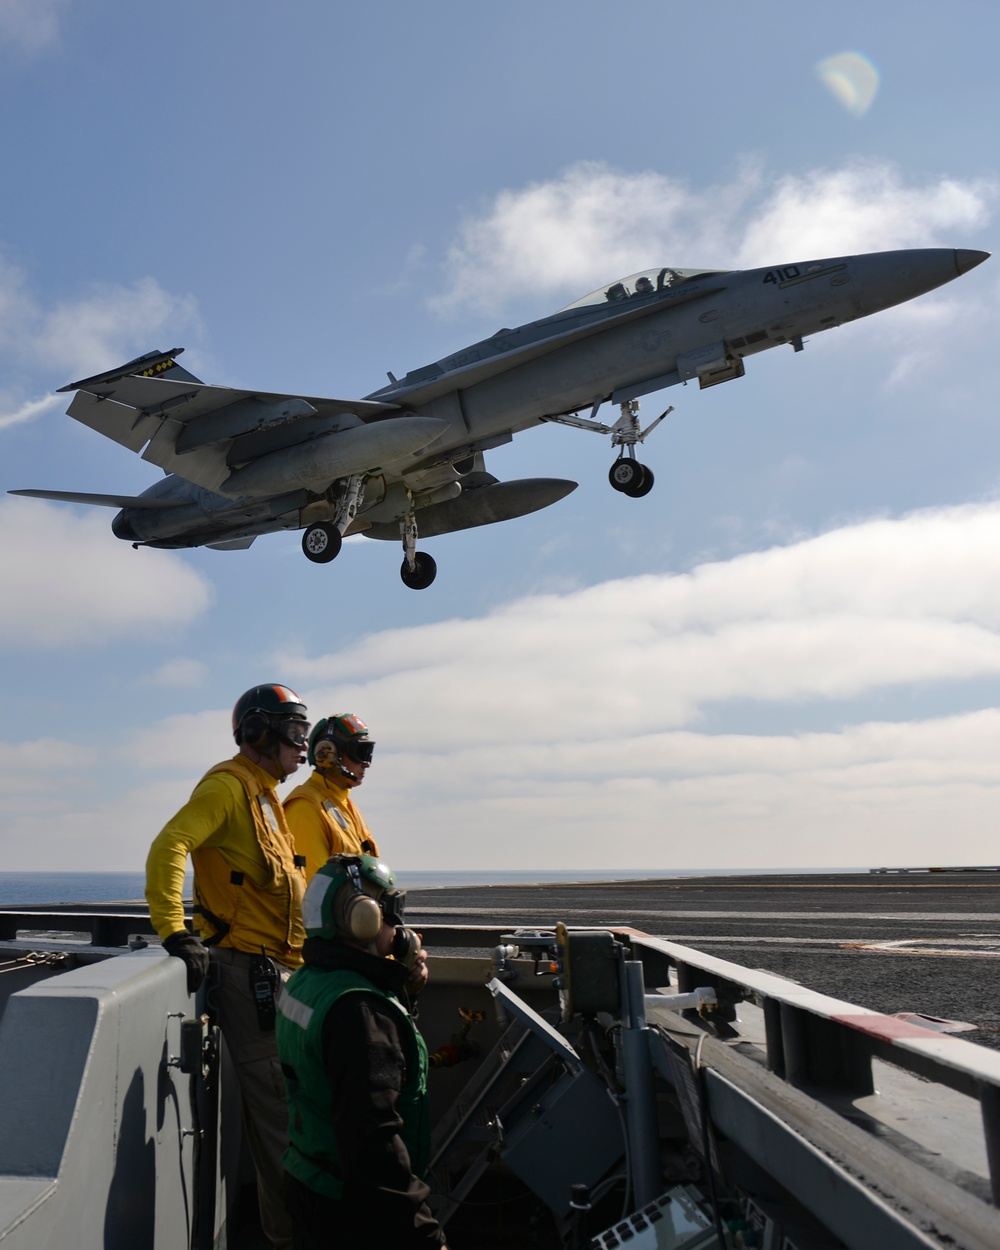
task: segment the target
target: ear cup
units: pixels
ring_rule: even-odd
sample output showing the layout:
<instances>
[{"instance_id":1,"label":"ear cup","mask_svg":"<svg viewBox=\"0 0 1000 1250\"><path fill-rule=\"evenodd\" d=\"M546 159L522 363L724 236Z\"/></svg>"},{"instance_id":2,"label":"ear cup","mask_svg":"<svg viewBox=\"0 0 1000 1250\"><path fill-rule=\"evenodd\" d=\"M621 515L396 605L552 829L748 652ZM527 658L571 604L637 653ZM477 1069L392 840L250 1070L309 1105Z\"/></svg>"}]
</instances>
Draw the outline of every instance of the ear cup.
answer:
<instances>
[{"instance_id":1,"label":"ear cup","mask_svg":"<svg viewBox=\"0 0 1000 1250\"><path fill-rule=\"evenodd\" d=\"M334 767L338 761L338 752L334 743L325 739L316 743L314 750L314 759L316 767Z\"/></svg>"},{"instance_id":2,"label":"ear cup","mask_svg":"<svg viewBox=\"0 0 1000 1250\"><path fill-rule=\"evenodd\" d=\"M382 912L376 900L365 894L355 892L350 885L344 885L340 890L334 904L334 919L337 929L357 941L367 943L373 941L378 935L383 924Z\"/></svg>"},{"instance_id":3,"label":"ear cup","mask_svg":"<svg viewBox=\"0 0 1000 1250\"><path fill-rule=\"evenodd\" d=\"M271 731L268 719L259 713L249 713L243 720L239 728L239 741L253 748L257 748L266 745Z\"/></svg>"}]
</instances>

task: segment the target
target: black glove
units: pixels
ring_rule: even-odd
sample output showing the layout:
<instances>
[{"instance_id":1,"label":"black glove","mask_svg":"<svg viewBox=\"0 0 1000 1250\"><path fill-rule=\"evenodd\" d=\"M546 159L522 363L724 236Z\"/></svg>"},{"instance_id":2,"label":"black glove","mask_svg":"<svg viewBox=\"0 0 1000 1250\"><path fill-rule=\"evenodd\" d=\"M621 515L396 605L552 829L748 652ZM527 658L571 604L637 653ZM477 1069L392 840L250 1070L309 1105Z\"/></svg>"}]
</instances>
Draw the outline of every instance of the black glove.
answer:
<instances>
[{"instance_id":1,"label":"black glove","mask_svg":"<svg viewBox=\"0 0 1000 1250\"><path fill-rule=\"evenodd\" d=\"M195 993L206 977L209 966L209 952L198 937L186 930L181 930L170 935L161 943L169 955L181 958L185 963L187 970L187 987L189 993Z\"/></svg>"}]
</instances>

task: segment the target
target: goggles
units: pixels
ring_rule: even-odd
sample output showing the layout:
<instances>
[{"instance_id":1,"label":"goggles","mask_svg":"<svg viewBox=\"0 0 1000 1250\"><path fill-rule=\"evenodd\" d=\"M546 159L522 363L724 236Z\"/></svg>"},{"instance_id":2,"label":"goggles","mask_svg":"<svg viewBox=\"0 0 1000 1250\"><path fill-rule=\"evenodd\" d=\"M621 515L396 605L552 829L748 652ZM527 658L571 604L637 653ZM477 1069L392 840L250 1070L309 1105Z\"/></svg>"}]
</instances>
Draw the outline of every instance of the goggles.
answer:
<instances>
[{"instance_id":1,"label":"goggles","mask_svg":"<svg viewBox=\"0 0 1000 1250\"><path fill-rule=\"evenodd\" d=\"M308 742L311 726L309 722L298 718L288 718L278 719L271 719L271 726L280 740L289 745L299 748L304 748Z\"/></svg>"},{"instance_id":2,"label":"goggles","mask_svg":"<svg viewBox=\"0 0 1000 1250\"><path fill-rule=\"evenodd\" d=\"M403 925L406 899L406 890L390 890L382 893L378 900L385 922L391 926L396 927Z\"/></svg>"},{"instance_id":3,"label":"goggles","mask_svg":"<svg viewBox=\"0 0 1000 1250\"><path fill-rule=\"evenodd\" d=\"M375 743L367 738L360 738L345 742L337 739L336 744L341 752L350 759L358 763L369 765L372 759Z\"/></svg>"}]
</instances>

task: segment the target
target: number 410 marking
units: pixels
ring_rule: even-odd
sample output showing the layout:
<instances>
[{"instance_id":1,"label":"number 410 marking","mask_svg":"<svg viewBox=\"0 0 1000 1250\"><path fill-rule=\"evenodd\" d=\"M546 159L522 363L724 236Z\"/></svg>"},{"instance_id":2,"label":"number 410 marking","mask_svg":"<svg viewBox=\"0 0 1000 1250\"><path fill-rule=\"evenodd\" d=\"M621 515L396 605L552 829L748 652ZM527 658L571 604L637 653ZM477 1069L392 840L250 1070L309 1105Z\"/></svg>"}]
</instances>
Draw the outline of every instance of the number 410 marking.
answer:
<instances>
[{"instance_id":1,"label":"number 410 marking","mask_svg":"<svg viewBox=\"0 0 1000 1250\"><path fill-rule=\"evenodd\" d=\"M791 280L800 276L800 270L798 266L793 265L786 267L768 271L763 280L764 283L779 284L784 281Z\"/></svg>"}]
</instances>

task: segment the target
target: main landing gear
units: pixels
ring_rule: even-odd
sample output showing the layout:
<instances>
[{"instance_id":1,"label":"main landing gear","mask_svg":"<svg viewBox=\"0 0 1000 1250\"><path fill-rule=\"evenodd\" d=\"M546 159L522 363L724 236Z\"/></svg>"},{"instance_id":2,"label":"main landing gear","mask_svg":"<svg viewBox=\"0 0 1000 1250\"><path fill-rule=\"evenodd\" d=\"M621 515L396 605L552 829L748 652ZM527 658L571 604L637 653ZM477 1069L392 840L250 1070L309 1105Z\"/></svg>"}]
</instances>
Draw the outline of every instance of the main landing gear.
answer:
<instances>
[{"instance_id":1,"label":"main landing gear","mask_svg":"<svg viewBox=\"0 0 1000 1250\"><path fill-rule=\"evenodd\" d=\"M342 549L344 532L360 509L364 495L361 475L354 475L345 481L338 496L335 515L332 521L313 522L304 530L302 541L303 552L310 561L317 563L328 563L335 559ZM411 497L408 511L400 523L400 527L404 556L400 571L401 580L407 587L417 590L428 588L435 579L437 571L436 563L430 555L416 551L417 525Z\"/></svg>"},{"instance_id":2,"label":"main landing gear","mask_svg":"<svg viewBox=\"0 0 1000 1250\"><path fill-rule=\"evenodd\" d=\"M361 475L353 475L346 480L338 497L335 515L331 522L315 522L305 529L302 540L302 551L311 562L328 563L337 557L342 549L344 532L356 515L364 497Z\"/></svg>"},{"instance_id":3,"label":"main landing gear","mask_svg":"<svg viewBox=\"0 0 1000 1250\"><path fill-rule=\"evenodd\" d=\"M412 508L400 522L400 529L404 554L400 574L403 583L411 589L418 590L428 588L435 580L437 569L436 563L432 557L426 553L416 551L417 529L415 514Z\"/></svg>"},{"instance_id":4,"label":"main landing gear","mask_svg":"<svg viewBox=\"0 0 1000 1250\"><path fill-rule=\"evenodd\" d=\"M303 552L312 562L325 563L332 561L340 552L343 542L342 535L334 524L319 522L311 525L305 530L302 541Z\"/></svg>"}]
</instances>

